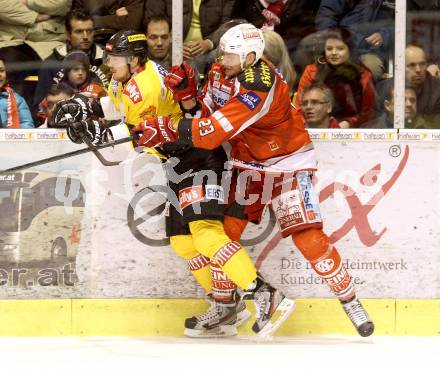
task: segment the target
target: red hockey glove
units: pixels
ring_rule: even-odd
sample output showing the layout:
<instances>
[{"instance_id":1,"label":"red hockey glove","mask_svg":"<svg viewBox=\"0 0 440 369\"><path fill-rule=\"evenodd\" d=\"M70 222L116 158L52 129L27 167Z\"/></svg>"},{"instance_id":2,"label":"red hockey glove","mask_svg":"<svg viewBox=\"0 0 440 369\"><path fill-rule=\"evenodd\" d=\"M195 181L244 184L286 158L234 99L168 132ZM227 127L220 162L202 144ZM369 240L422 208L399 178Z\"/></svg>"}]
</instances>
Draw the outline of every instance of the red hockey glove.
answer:
<instances>
[{"instance_id":1,"label":"red hockey glove","mask_svg":"<svg viewBox=\"0 0 440 369\"><path fill-rule=\"evenodd\" d=\"M139 139L135 142L137 146L148 147L155 147L167 142L171 142L177 140L178 136L177 132L174 128L172 124L172 120L170 116L157 116L157 117L145 120L144 122L132 128L131 133L140 133L141 135Z\"/></svg>"},{"instance_id":2,"label":"red hockey glove","mask_svg":"<svg viewBox=\"0 0 440 369\"><path fill-rule=\"evenodd\" d=\"M184 60L180 66L173 66L170 71L165 78L164 82L167 87L173 92L174 99L178 102L188 100L197 96L197 84L194 71L190 65Z\"/></svg>"}]
</instances>

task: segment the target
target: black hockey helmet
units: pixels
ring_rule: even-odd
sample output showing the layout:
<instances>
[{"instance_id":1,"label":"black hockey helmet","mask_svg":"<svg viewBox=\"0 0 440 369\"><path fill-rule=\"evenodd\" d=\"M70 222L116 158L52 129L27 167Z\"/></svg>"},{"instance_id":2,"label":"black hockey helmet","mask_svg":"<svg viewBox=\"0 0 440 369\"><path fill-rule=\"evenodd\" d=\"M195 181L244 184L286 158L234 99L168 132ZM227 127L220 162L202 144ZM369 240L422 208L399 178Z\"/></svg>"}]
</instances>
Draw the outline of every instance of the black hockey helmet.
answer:
<instances>
[{"instance_id":1,"label":"black hockey helmet","mask_svg":"<svg viewBox=\"0 0 440 369\"><path fill-rule=\"evenodd\" d=\"M145 34L132 30L124 30L116 33L110 38L106 44L105 48L105 52L110 55L121 56L140 56L143 60L146 55L146 50L147 46Z\"/></svg>"}]
</instances>

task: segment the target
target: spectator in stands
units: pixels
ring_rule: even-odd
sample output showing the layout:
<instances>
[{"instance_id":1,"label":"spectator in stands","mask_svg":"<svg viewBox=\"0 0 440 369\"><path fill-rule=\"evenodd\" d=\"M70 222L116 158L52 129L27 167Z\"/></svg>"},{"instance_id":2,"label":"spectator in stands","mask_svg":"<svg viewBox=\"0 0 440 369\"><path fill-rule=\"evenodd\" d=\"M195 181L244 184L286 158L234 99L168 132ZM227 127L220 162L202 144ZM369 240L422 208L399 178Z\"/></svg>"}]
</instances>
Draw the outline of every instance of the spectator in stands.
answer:
<instances>
[{"instance_id":1,"label":"spectator in stands","mask_svg":"<svg viewBox=\"0 0 440 369\"><path fill-rule=\"evenodd\" d=\"M34 112L37 111L40 103L46 95L48 90L52 84L56 84L60 82L64 76L63 61L68 52L72 50L82 50L88 54L90 62L90 69L95 78L99 79L105 87L108 85L109 81L105 73L101 68L103 55L103 50L100 45L94 43L94 25L93 20L90 14L82 10L77 9L71 11L67 14L65 23L67 40L65 44L54 49L51 55L44 61L39 73L37 87L35 93L33 104Z\"/></svg>"},{"instance_id":2,"label":"spectator in stands","mask_svg":"<svg viewBox=\"0 0 440 369\"><path fill-rule=\"evenodd\" d=\"M325 84L333 92L334 100L333 115L338 120L340 128L355 128L371 119L374 113L375 91L371 72L366 67L351 60L351 33L346 29L334 29L328 31L324 37L324 54L316 63L308 65L300 79L297 94L297 99L296 103L301 107L301 97L303 92L306 87L315 82Z\"/></svg>"},{"instance_id":3,"label":"spectator in stands","mask_svg":"<svg viewBox=\"0 0 440 369\"><path fill-rule=\"evenodd\" d=\"M103 28L112 29L116 31L127 29L140 29L141 27L142 16L144 7L144 0L73 0L72 5L72 9L83 9L90 13L94 22L95 29Z\"/></svg>"},{"instance_id":4,"label":"spectator in stands","mask_svg":"<svg viewBox=\"0 0 440 369\"><path fill-rule=\"evenodd\" d=\"M214 38L214 33L222 24L231 19L232 8L234 4L234 0L211 0L207 1L195 0L183 0L183 35L184 41L183 54L185 58L192 59L208 53L218 46L219 40ZM167 18L171 24L172 18L172 0L156 1L158 0L145 0L144 26L147 26L149 19L155 16L162 16Z\"/></svg>"},{"instance_id":5,"label":"spectator in stands","mask_svg":"<svg viewBox=\"0 0 440 369\"><path fill-rule=\"evenodd\" d=\"M4 60L0 59L0 128L34 128L33 122L29 108L26 102L21 96L14 92L7 82L6 68Z\"/></svg>"},{"instance_id":6,"label":"spectator in stands","mask_svg":"<svg viewBox=\"0 0 440 369\"><path fill-rule=\"evenodd\" d=\"M395 6L394 2L382 0L368 1L344 0L322 0L315 19L316 28L318 32L327 30L336 27L341 27L349 29L353 33L352 42L353 48L352 50L354 59L358 59L372 71L375 80L380 80L385 72L388 61L393 52L394 40L394 10Z\"/></svg>"},{"instance_id":7,"label":"spectator in stands","mask_svg":"<svg viewBox=\"0 0 440 369\"><path fill-rule=\"evenodd\" d=\"M167 18L160 16L150 18L146 26L147 48L147 55L149 59L161 65L168 70L171 65L171 29L170 24Z\"/></svg>"},{"instance_id":8,"label":"spectator in stands","mask_svg":"<svg viewBox=\"0 0 440 369\"><path fill-rule=\"evenodd\" d=\"M69 4L69 0L61 0L57 1L49 0L35 0L31 1L23 0L18 1L0 0L0 58L5 61L8 69L8 74L9 82L15 87L17 82L22 80L27 76L33 74L37 74L41 60L47 57L53 48L63 43L65 39L64 30L64 17L67 12Z\"/></svg>"},{"instance_id":9,"label":"spectator in stands","mask_svg":"<svg viewBox=\"0 0 440 369\"><path fill-rule=\"evenodd\" d=\"M333 94L329 88L322 84L312 84L304 89L301 99L302 103L302 108L305 120L306 127L311 128L340 128L339 124L335 118L331 116L334 102Z\"/></svg>"},{"instance_id":10,"label":"spectator in stands","mask_svg":"<svg viewBox=\"0 0 440 369\"><path fill-rule=\"evenodd\" d=\"M417 113L417 99L415 90L410 87L405 87L405 128L426 128L425 121ZM394 86L390 85L385 97L384 104L384 113L375 120L367 123L361 128L394 128Z\"/></svg>"},{"instance_id":11,"label":"spectator in stands","mask_svg":"<svg viewBox=\"0 0 440 369\"><path fill-rule=\"evenodd\" d=\"M415 45L407 45L405 52L405 71L406 87L414 88L417 98L417 114L421 116L425 122L426 128L440 128L440 80L430 74L427 70L427 58L423 49ZM384 106L385 97L387 92L394 83L394 79L388 79L378 84L378 107Z\"/></svg>"},{"instance_id":12,"label":"spectator in stands","mask_svg":"<svg viewBox=\"0 0 440 369\"><path fill-rule=\"evenodd\" d=\"M43 124L38 128L47 128L52 126L50 123L51 121L53 109L58 102L69 99L73 96L75 92L71 86L63 82L59 83L51 86L46 96L43 100L42 103L44 114Z\"/></svg>"},{"instance_id":13,"label":"spectator in stands","mask_svg":"<svg viewBox=\"0 0 440 369\"><path fill-rule=\"evenodd\" d=\"M440 115L440 81L427 72L427 59L424 50L414 45L410 45L406 47L405 56L405 72L406 86L414 89L417 96L417 103L418 113L424 115Z\"/></svg>"},{"instance_id":14,"label":"spectator in stands","mask_svg":"<svg viewBox=\"0 0 440 369\"><path fill-rule=\"evenodd\" d=\"M316 12L319 6L320 0L242 0L235 2L232 13L232 18L242 18L260 28L273 30L280 34L287 44L289 50L294 49L300 40L307 35L314 32L314 21Z\"/></svg>"},{"instance_id":15,"label":"spectator in stands","mask_svg":"<svg viewBox=\"0 0 440 369\"><path fill-rule=\"evenodd\" d=\"M92 75L90 71L90 62L87 54L80 50L73 50L67 54L63 62L64 77L63 77L62 81L71 86L76 93L80 93L94 100L98 100L102 97L107 95L105 88L99 83L92 80Z\"/></svg>"},{"instance_id":16,"label":"spectator in stands","mask_svg":"<svg viewBox=\"0 0 440 369\"><path fill-rule=\"evenodd\" d=\"M290 89L291 95L293 94L293 88L295 84L297 76L292 63L289 56L286 46L283 40L279 34L273 31L269 30L264 30L263 34L265 42L264 56L270 61L278 68L288 84Z\"/></svg>"}]
</instances>

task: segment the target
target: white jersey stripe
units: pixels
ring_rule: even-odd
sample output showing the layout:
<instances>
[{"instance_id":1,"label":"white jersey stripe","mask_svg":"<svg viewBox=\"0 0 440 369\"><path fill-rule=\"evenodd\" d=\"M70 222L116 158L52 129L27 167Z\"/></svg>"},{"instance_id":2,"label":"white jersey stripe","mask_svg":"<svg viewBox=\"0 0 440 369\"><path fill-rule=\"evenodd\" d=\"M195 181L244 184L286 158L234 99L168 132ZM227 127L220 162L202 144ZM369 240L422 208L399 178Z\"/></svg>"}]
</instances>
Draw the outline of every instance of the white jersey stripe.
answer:
<instances>
[{"instance_id":1,"label":"white jersey stripe","mask_svg":"<svg viewBox=\"0 0 440 369\"><path fill-rule=\"evenodd\" d=\"M228 132L233 130L233 127L231 123L220 111L217 111L212 114L212 115L219 123L222 127L225 132Z\"/></svg>"},{"instance_id":2,"label":"white jersey stripe","mask_svg":"<svg viewBox=\"0 0 440 369\"><path fill-rule=\"evenodd\" d=\"M231 158L233 166L237 168L271 172L293 172L306 169L315 170L317 166L314 147L309 150L305 151L301 149L289 155L281 157L271 158L266 161L258 162L247 162L233 158Z\"/></svg>"}]
</instances>

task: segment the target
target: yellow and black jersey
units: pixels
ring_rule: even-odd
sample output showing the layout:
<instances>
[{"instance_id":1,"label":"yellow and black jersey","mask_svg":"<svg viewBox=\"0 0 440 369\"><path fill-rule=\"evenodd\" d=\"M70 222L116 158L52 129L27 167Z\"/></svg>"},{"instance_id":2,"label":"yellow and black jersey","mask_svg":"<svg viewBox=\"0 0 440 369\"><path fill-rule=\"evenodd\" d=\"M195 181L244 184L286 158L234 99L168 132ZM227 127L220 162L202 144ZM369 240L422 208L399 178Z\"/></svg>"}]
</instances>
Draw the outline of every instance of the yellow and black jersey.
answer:
<instances>
[{"instance_id":1,"label":"yellow and black jersey","mask_svg":"<svg viewBox=\"0 0 440 369\"><path fill-rule=\"evenodd\" d=\"M167 73L165 69L152 61L148 61L145 65L144 69L133 77L124 85L122 83L111 80L108 90L108 94L113 103L120 112L127 125L134 126L142 123L145 119L160 115L165 116L172 115L173 121L177 122L181 119L182 113L178 103L174 101L172 93L164 84L163 79Z\"/></svg>"}]
</instances>

